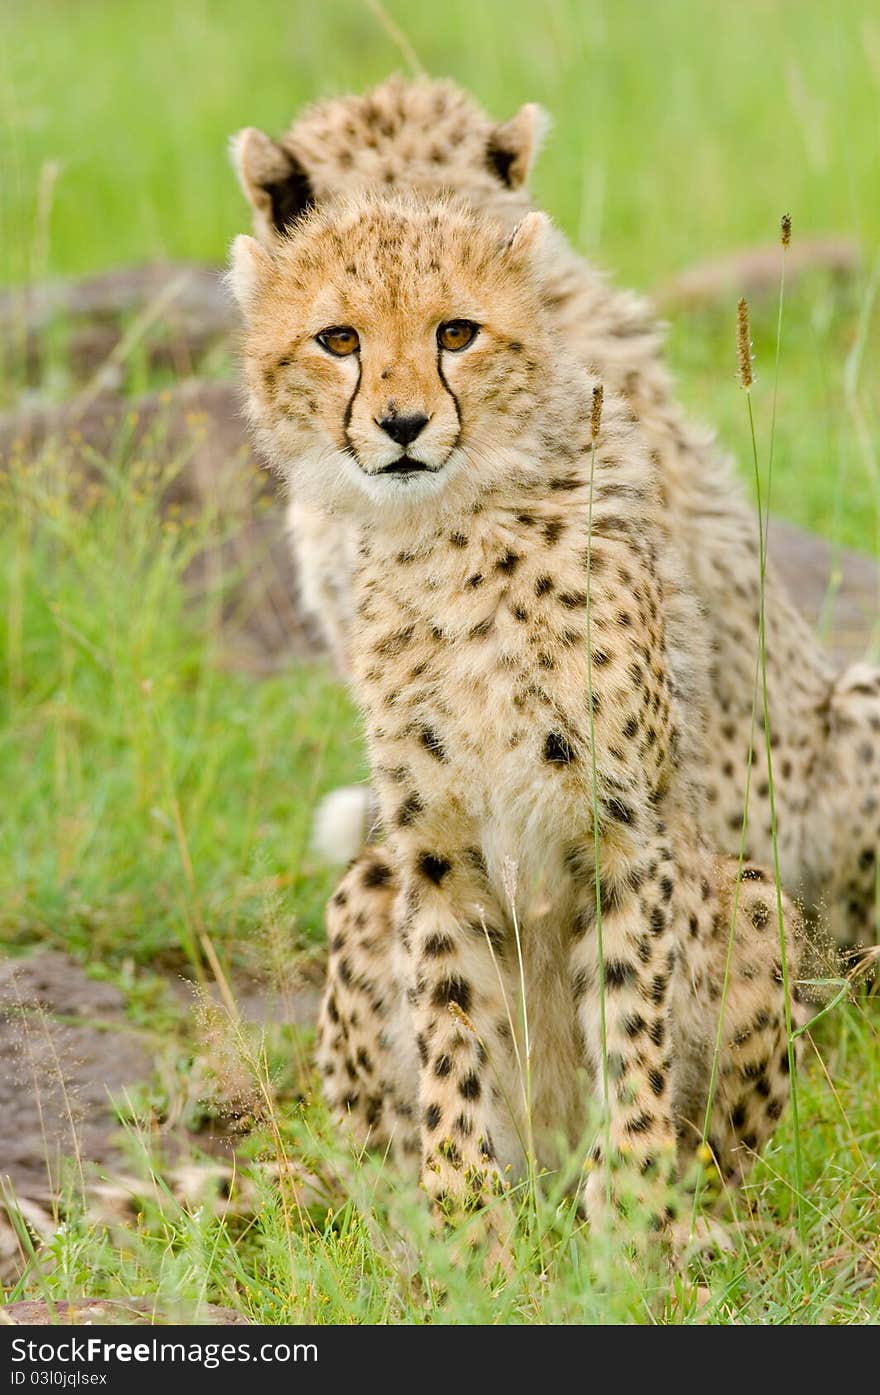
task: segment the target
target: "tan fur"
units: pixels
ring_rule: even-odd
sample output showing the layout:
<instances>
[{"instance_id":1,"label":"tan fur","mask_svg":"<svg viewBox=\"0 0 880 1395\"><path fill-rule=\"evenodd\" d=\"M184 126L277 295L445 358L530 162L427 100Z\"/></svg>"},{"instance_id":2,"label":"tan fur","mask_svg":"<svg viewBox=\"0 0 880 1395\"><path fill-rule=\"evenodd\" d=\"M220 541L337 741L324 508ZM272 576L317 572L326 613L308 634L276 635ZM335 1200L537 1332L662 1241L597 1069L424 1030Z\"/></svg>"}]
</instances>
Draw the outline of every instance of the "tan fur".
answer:
<instances>
[{"instance_id":1,"label":"tan fur","mask_svg":"<svg viewBox=\"0 0 880 1395\"><path fill-rule=\"evenodd\" d=\"M612 390L622 393L636 414L657 466L662 502L658 525L681 553L689 584L705 613L710 654L705 828L714 846L738 855L752 730L759 578L755 516L711 434L690 424L673 398L670 377L660 358L662 333L646 301L610 285L555 233L546 248L542 295L559 339ZM844 945L874 941L874 866L880 835L880 692L866 701L863 678L836 677L770 566L767 572L768 685L782 881ZM366 95L337 98L306 111L277 144L262 136L238 147L240 178L255 210L256 231L269 244L280 235L266 214L265 171L295 167L309 198L319 202L341 191L368 187L413 188L432 196L451 189L511 229L530 207L525 184L544 126L538 108L528 107L499 127L464 93L449 83L394 78ZM348 634L351 623L348 520L294 495L289 519L307 601L318 613L342 672L349 671ZM762 729L756 731L749 803L748 854L768 863L772 855L768 774ZM869 684L878 687L880 671L872 669Z\"/></svg>"},{"instance_id":2,"label":"tan fur","mask_svg":"<svg viewBox=\"0 0 880 1395\"><path fill-rule=\"evenodd\" d=\"M424 1181L440 1207L486 1197L522 1166L523 1110L509 1015L519 991L514 935L522 941L533 1056L534 1119L542 1158L550 1157L559 1131L576 1143L600 1094L601 992L594 858L598 841L612 1149L629 1160L646 1200L673 1165L681 1107L697 1138L707 1045L713 1040L731 910L730 875L701 838L705 654L700 613L684 585L672 542L662 528L655 466L627 403L609 394L595 441L589 426L595 381L571 355L545 302L545 269L555 238L542 215L529 214L512 235L457 204L365 196L314 211L271 253L239 238L233 274L247 316L245 371L256 436L300 499L346 521L356 536L349 649L353 686L364 712L371 767L391 856L387 878L361 868L361 888L384 888L374 912L355 905L352 924L330 917L334 961L321 1033L332 1099L344 1107L337 1081L361 1068L371 1084L345 1092L364 1126L381 1132L388 1109L402 1118L404 1153L418 1135ZM718 1147L730 1174L736 1147L765 1137L783 1101L779 941L772 899L748 881L742 892L732 1010L738 1030L725 1040ZM427 424L404 452L380 425L396 412L422 413ZM438 348L438 328L460 318L480 325L473 342L459 353ZM323 328L355 326L360 354L334 358L318 342ZM386 472L405 456L424 470L404 475ZM601 1201L597 1170L586 1183L588 1207ZM797 947L797 917L785 901L788 941Z\"/></svg>"}]
</instances>

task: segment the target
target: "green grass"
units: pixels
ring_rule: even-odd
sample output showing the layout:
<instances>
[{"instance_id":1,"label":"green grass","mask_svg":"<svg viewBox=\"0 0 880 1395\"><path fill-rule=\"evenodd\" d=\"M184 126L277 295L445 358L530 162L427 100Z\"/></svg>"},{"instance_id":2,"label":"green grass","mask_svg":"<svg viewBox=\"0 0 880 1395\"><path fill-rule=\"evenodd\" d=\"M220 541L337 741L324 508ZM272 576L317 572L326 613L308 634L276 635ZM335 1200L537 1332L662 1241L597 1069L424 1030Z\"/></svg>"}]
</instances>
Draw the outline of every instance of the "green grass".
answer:
<instances>
[{"instance_id":1,"label":"green grass","mask_svg":"<svg viewBox=\"0 0 880 1395\"><path fill-rule=\"evenodd\" d=\"M84 509L51 453L0 472L0 789L0 939L13 954L46 944L65 949L124 987L133 1019L163 1039L171 1065L127 1114L133 1169L144 1174L137 1221L124 1231L89 1220L75 1203L17 1292L54 1297L156 1293L183 1313L204 1299L233 1305L259 1321L471 1321L876 1322L880 1040L875 999L842 1004L822 1022L800 1093L802 1191L798 1207L793 1126L787 1117L735 1209L730 1254L645 1280L624 1255L589 1243L552 1181L524 1199L513 1282L488 1286L424 1233L424 1212L373 1170L341 1153L316 1096L297 1033L273 1027L265 1051L233 1022L220 1027L263 1095L250 1153L296 1158L321 1184L301 1199L271 1186L255 1221L180 1204L148 1179L138 1119L175 1116L187 1080L213 1058L201 1032L161 991L167 972L206 975L204 931L227 973L276 962L278 942L307 951L322 940L322 905L334 877L308 853L308 821L319 793L365 773L352 705L320 665L295 667L259 682L218 662L217 619L222 593L193 606L183 585L187 562L221 522L160 519L157 480L123 463L123 453L99 463L103 481ZM792 212L796 238L836 231L860 240L866 275L841 289L817 275L787 289L773 475L773 509L837 540L876 551L880 517L877 457L878 314L869 292L873 250L880 242L880 23L869 5L754 0L708 8L701 0L527 3L451 0L438 7L389 2L427 68L465 82L500 117L536 97L558 123L540 165L535 192L583 250L612 266L621 280L648 289L697 259L775 237L781 212ZM226 137L244 123L279 131L305 100L377 81L403 61L365 4L266 0L261 4L33 0L0 13L0 276L11 284L157 257L220 259L246 214L225 157ZM718 428L750 478L750 441L734 364L734 298L729 305L681 314L672 325L670 351L687 405ZM753 306L758 444L768 441L776 320L774 298ZM61 333L54 379L39 386L47 397L65 382ZM414 1268L401 1263L400 1230L416 1235ZM127 383L135 391L155 382L135 363ZM806 1266L795 1243L799 1209L807 1232ZM166 477L181 461L146 460ZM17 387L12 363L3 400Z\"/></svg>"}]
</instances>

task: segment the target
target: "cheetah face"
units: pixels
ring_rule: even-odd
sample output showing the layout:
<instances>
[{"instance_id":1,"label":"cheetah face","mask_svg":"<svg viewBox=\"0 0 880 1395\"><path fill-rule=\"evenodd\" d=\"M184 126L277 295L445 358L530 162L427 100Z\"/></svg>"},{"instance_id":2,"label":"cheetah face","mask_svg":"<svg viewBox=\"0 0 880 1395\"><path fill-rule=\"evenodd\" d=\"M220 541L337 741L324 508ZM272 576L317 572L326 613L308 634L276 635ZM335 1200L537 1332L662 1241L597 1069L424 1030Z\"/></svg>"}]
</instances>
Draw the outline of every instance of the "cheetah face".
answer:
<instances>
[{"instance_id":1,"label":"cheetah face","mask_svg":"<svg viewBox=\"0 0 880 1395\"><path fill-rule=\"evenodd\" d=\"M369 195L310 213L278 248L265 249L246 236L235 241L231 282L246 319L245 368L252 416L260 443L298 493L328 507L369 514L371 509L417 506L432 498L461 503L501 484L538 410L540 373L549 358L535 261L546 222L541 214L529 214L512 237L456 205L424 203L414 196L390 198Z\"/></svg>"}]
</instances>

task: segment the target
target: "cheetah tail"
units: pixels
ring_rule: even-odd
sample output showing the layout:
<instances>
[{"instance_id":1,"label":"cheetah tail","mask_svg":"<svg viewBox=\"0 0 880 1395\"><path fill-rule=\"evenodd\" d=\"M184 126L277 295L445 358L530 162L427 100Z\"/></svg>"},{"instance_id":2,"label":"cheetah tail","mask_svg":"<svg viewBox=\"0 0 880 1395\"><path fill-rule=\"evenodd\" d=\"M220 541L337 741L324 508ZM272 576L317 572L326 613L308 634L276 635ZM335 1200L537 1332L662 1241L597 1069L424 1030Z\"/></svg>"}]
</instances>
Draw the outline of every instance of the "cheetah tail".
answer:
<instances>
[{"instance_id":1,"label":"cheetah tail","mask_svg":"<svg viewBox=\"0 0 880 1395\"><path fill-rule=\"evenodd\" d=\"M312 848L325 860L334 864L347 864L360 852L365 843L374 833L379 818L373 791L366 786L349 786L335 789L325 796L315 811L312 828Z\"/></svg>"}]
</instances>

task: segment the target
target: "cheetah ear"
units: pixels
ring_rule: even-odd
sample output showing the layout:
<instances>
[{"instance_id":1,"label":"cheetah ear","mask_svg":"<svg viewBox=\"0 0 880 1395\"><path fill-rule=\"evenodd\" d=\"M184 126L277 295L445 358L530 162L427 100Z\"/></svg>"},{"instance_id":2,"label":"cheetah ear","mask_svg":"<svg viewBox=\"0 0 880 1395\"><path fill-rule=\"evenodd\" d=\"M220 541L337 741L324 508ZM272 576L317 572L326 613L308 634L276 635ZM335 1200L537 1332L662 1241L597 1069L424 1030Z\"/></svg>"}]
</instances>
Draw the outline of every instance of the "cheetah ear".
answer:
<instances>
[{"instance_id":1,"label":"cheetah ear","mask_svg":"<svg viewBox=\"0 0 880 1395\"><path fill-rule=\"evenodd\" d=\"M230 254L230 265L227 277L227 282L243 315L247 317L254 303L261 276L268 269L270 262L269 256L262 246L252 237L245 235L238 235L233 241Z\"/></svg>"},{"instance_id":2,"label":"cheetah ear","mask_svg":"<svg viewBox=\"0 0 880 1395\"><path fill-rule=\"evenodd\" d=\"M550 117L538 104L527 103L510 120L495 127L490 134L487 143L486 156L489 167L507 188L519 188L526 183L536 156L550 125Z\"/></svg>"},{"instance_id":3,"label":"cheetah ear","mask_svg":"<svg viewBox=\"0 0 880 1395\"><path fill-rule=\"evenodd\" d=\"M261 241L268 244L285 234L294 221L314 203L314 194L308 175L297 159L263 132L255 128L245 128L231 139L231 155L241 186L254 212L254 232Z\"/></svg>"},{"instance_id":4,"label":"cheetah ear","mask_svg":"<svg viewBox=\"0 0 880 1395\"><path fill-rule=\"evenodd\" d=\"M507 242L506 250L520 256L533 263L539 259L552 226L551 222L547 215L539 211L531 211L515 227Z\"/></svg>"}]
</instances>

